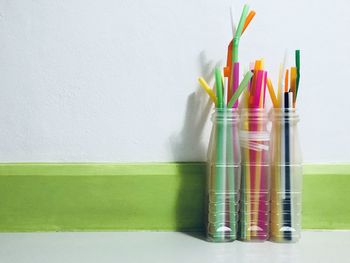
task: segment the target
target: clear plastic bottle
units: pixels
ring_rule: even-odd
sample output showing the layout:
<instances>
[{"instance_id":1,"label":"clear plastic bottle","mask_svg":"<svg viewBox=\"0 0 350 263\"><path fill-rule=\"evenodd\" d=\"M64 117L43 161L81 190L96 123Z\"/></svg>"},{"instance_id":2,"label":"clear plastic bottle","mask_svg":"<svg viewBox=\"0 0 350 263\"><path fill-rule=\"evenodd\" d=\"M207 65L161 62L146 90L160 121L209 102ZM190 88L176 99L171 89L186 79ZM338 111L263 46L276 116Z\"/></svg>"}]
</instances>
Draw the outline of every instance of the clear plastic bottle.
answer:
<instances>
[{"instance_id":1,"label":"clear plastic bottle","mask_svg":"<svg viewBox=\"0 0 350 263\"><path fill-rule=\"evenodd\" d=\"M228 109L216 109L212 116L213 126L208 151L208 164L207 187L206 193L207 199L207 218L206 227L207 239L214 242L226 242L235 240L237 237L237 228L239 201L240 177L240 165L241 161L239 141L239 131L238 126L239 118L237 109Z\"/></svg>"},{"instance_id":2,"label":"clear plastic bottle","mask_svg":"<svg viewBox=\"0 0 350 263\"><path fill-rule=\"evenodd\" d=\"M260 108L246 108L241 110L240 119L241 119L240 128L240 141L242 154L241 193L239 232L239 239L246 241L263 241L268 239L269 229L269 198L270 176L270 157L269 153L270 135L267 128L268 118L265 110Z\"/></svg>"},{"instance_id":3,"label":"clear plastic bottle","mask_svg":"<svg viewBox=\"0 0 350 263\"><path fill-rule=\"evenodd\" d=\"M271 205L270 240L277 242L295 242L299 240L301 231L301 202L302 180L302 158L298 135L297 124L299 120L299 116L294 108L280 109L271 110L272 129L271 138Z\"/></svg>"}]
</instances>

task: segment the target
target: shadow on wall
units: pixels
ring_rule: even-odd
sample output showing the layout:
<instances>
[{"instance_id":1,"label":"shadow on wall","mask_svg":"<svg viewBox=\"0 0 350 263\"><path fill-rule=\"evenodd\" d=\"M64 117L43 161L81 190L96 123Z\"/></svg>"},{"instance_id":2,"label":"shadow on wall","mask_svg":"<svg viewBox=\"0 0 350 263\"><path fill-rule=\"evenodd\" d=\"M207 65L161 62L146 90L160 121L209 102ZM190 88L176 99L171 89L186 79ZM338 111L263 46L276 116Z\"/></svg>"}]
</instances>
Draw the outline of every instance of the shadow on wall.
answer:
<instances>
[{"instance_id":1,"label":"shadow on wall","mask_svg":"<svg viewBox=\"0 0 350 263\"><path fill-rule=\"evenodd\" d=\"M174 159L181 162L192 161L201 161L206 160L206 154L207 144L202 144L201 139L204 127L208 119L212 107L212 103L209 99L208 95L201 88L198 83L194 91L190 94L187 99L184 123L180 132L174 134L170 137L170 141ZM201 71L201 76L209 83L211 83L213 78L215 65L213 61L208 61L207 57L204 51L199 54L199 58L198 60ZM194 81L195 81L198 76L194 76Z\"/></svg>"},{"instance_id":2,"label":"shadow on wall","mask_svg":"<svg viewBox=\"0 0 350 263\"><path fill-rule=\"evenodd\" d=\"M179 133L172 135L170 139L173 155L177 161L201 161L206 160L207 148L208 143L204 143L201 139L205 125L209 117L212 108L212 104L207 95L198 84L195 91L189 95L187 100L185 118L183 126ZM204 197L206 170L204 165L188 164L190 165L179 165L178 172L180 174L176 206L175 211L176 230L186 232L203 231L204 207ZM199 55L198 62L201 70L201 74L208 82L212 81L215 66L214 62L207 59L206 53L203 50ZM197 76L193 76L195 81Z\"/></svg>"}]
</instances>

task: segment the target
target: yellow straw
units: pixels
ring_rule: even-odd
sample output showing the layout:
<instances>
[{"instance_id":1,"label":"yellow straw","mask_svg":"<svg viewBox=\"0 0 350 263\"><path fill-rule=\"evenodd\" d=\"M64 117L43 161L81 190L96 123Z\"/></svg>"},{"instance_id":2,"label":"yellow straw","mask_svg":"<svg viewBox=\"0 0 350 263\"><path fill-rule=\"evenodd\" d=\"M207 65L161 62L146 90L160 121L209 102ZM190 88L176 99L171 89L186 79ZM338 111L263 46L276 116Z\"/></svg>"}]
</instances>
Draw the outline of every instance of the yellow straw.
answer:
<instances>
[{"instance_id":1,"label":"yellow straw","mask_svg":"<svg viewBox=\"0 0 350 263\"><path fill-rule=\"evenodd\" d=\"M281 64L279 70L278 87L278 107L282 108L282 98L283 90L282 92L283 86L282 82L283 76L283 64Z\"/></svg>"},{"instance_id":2,"label":"yellow straw","mask_svg":"<svg viewBox=\"0 0 350 263\"><path fill-rule=\"evenodd\" d=\"M217 105L217 98L215 94L206 81L201 77L199 78L198 79L198 80L201 86L206 92L209 96L215 105L216 107Z\"/></svg>"},{"instance_id":3,"label":"yellow straw","mask_svg":"<svg viewBox=\"0 0 350 263\"><path fill-rule=\"evenodd\" d=\"M255 171L255 192L257 193L261 191L261 169L263 169L261 166L257 165ZM264 105L263 104L263 99L265 95L264 92L264 87L257 87L261 89L259 104L259 109L263 109ZM262 153L260 152L256 152L256 163L261 163L262 157ZM259 195L258 195L256 196L255 197L255 211L259 211ZM258 218L258 213L254 213L253 223L257 226L259 225ZM264 59L261 59L259 65L258 63L259 69L259 70L263 70L264 68ZM258 121L257 126L257 131L261 131L263 127L261 121ZM257 232L256 228L253 232L254 237L256 238L258 233ZM265 73L263 76L262 84L263 86L265 75L264 77Z\"/></svg>"},{"instance_id":4,"label":"yellow straw","mask_svg":"<svg viewBox=\"0 0 350 263\"><path fill-rule=\"evenodd\" d=\"M275 94L271 79L269 77L267 80L267 85L271 100L274 108L277 108L278 106L278 101Z\"/></svg>"},{"instance_id":5,"label":"yellow straw","mask_svg":"<svg viewBox=\"0 0 350 263\"><path fill-rule=\"evenodd\" d=\"M250 191L249 191L251 186L250 177L250 168L248 165L244 165L243 169L245 169L244 176L245 174L245 190L244 188L245 193L244 194L246 198L245 203L245 214L246 218L245 222L251 223L251 198ZM248 224L248 227L244 225L244 235L246 240L250 240L251 236L250 224ZM244 149L246 161L246 163L249 163L250 161L249 151L249 147L245 147ZM249 129L248 116L243 122L243 129L247 131L249 131Z\"/></svg>"}]
</instances>

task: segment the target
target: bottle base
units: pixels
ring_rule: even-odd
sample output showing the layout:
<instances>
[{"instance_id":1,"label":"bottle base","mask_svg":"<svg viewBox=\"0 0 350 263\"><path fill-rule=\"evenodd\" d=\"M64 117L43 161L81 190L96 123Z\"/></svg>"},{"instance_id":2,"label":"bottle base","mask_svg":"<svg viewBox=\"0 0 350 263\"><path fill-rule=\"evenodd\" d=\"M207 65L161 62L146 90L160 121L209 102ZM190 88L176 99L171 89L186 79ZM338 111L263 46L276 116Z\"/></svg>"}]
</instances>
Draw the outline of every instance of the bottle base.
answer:
<instances>
[{"instance_id":1,"label":"bottle base","mask_svg":"<svg viewBox=\"0 0 350 263\"><path fill-rule=\"evenodd\" d=\"M269 241L276 243L296 243L300 240L300 236L295 236L287 237L287 238L284 236L270 236Z\"/></svg>"},{"instance_id":2,"label":"bottle base","mask_svg":"<svg viewBox=\"0 0 350 263\"><path fill-rule=\"evenodd\" d=\"M207 236L206 240L210 242L217 243L232 242L238 239L236 238L238 237L231 235L233 236L217 236L207 235Z\"/></svg>"}]
</instances>

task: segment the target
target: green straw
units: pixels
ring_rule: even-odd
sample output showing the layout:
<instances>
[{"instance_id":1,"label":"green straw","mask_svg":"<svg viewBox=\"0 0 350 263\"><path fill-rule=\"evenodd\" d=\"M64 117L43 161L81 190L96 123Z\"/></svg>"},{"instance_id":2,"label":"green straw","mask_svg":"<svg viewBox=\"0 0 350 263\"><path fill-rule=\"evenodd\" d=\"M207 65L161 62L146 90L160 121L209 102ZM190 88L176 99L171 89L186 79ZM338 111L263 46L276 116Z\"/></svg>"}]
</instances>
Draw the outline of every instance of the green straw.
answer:
<instances>
[{"instance_id":1,"label":"green straw","mask_svg":"<svg viewBox=\"0 0 350 263\"><path fill-rule=\"evenodd\" d=\"M248 71L245 75L243 79L239 85L236 91L231 98L228 104L228 108L232 108L232 107L234 104L238 99L241 94L248 85L249 82L253 75L254 74L250 71Z\"/></svg>"},{"instance_id":2,"label":"green straw","mask_svg":"<svg viewBox=\"0 0 350 263\"><path fill-rule=\"evenodd\" d=\"M219 68L215 68L215 77L216 89L217 99L218 103L217 108L224 108L223 95L223 85L222 76Z\"/></svg>"},{"instance_id":3,"label":"green straw","mask_svg":"<svg viewBox=\"0 0 350 263\"><path fill-rule=\"evenodd\" d=\"M233 46L232 44L233 52L232 50L233 55L232 57L233 63L238 62L238 48L240 39L247 16L249 10L249 6L248 5L244 5L243 9L238 26L233 41Z\"/></svg>"},{"instance_id":4,"label":"green straw","mask_svg":"<svg viewBox=\"0 0 350 263\"><path fill-rule=\"evenodd\" d=\"M300 77L300 50L296 50L295 53L295 59L297 71L296 84L296 92L295 97L297 97L299 85Z\"/></svg>"},{"instance_id":5,"label":"green straw","mask_svg":"<svg viewBox=\"0 0 350 263\"><path fill-rule=\"evenodd\" d=\"M216 208L215 215L215 226L213 238L216 241L225 241L225 236L220 232L216 232L218 227L224 226L225 222L225 211L226 207L225 198L222 198L222 196L225 192L225 179L226 181L225 166L226 163L224 150L225 146L225 124L223 116L220 115L224 113L223 91L222 80L222 76L219 68L215 68L215 76L217 99L218 103L217 107L216 118L220 118L216 122L216 134L215 138L216 144L215 169L214 181L215 197Z\"/></svg>"}]
</instances>

